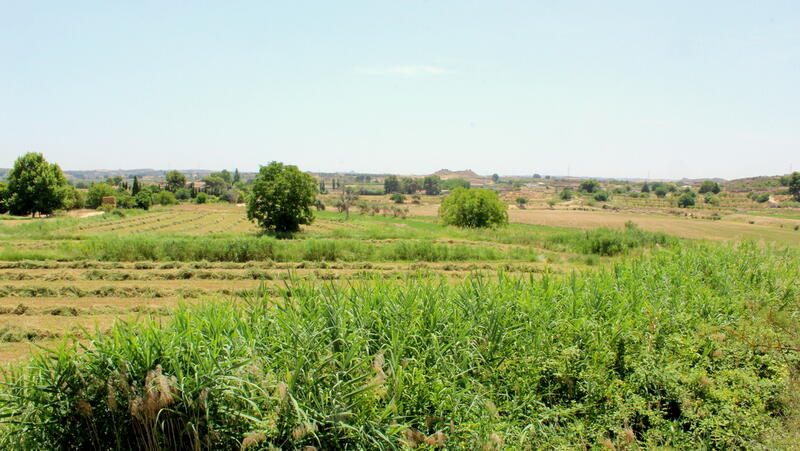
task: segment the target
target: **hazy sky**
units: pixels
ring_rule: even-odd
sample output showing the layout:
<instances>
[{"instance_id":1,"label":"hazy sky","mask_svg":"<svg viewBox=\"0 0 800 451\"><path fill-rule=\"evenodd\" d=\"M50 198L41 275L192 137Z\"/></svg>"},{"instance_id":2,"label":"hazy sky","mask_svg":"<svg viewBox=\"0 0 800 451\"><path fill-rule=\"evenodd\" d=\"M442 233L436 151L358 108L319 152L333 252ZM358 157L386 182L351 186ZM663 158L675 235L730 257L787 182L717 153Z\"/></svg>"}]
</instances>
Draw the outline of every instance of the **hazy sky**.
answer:
<instances>
[{"instance_id":1,"label":"hazy sky","mask_svg":"<svg viewBox=\"0 0 800 451\"><path fill-rule=\"evenodd\" d=\"M781 173L800 168L800 8L797 1L405 1L334 1L172 2L0 1L0 167L9 167L17 156L28 151L39 151L65 169L120 168L191 168L255 170L273 159L297 165L304 170L427 173L443 168L472 169L481 174L565 174L569 165L572 175L665 178L716 176L728 178Z\"/></svg>"}]
</instances>

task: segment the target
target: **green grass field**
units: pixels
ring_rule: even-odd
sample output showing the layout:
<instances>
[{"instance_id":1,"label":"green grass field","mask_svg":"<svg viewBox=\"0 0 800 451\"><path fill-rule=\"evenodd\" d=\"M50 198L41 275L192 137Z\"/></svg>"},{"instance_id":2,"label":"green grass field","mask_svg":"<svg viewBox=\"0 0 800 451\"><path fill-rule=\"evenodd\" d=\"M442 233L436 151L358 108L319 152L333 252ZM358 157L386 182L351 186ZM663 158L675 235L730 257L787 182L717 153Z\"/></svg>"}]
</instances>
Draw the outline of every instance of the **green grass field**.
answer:
<instances>
[{"instance_id":1,"label":"green grass field","mask_svg":"<svg viewBox=\"0 0 800 451\"><path fill-rule=\"evenodd\" d=\"M796 397L800 325L800 251L792 243L694 241L645 230L633 224L613 229L579 229L516 223L496 230L464 230L443 226L430 216L399 218L320 212L316 222L289 240L258 235L239 207L214 204L78 218L8 221L0 225L0 359L7 362L0 391L0 447L30 449L167 449L627 449L648 448L787 449L797 440L800 399Z\"/></svg>"}]
</instances>

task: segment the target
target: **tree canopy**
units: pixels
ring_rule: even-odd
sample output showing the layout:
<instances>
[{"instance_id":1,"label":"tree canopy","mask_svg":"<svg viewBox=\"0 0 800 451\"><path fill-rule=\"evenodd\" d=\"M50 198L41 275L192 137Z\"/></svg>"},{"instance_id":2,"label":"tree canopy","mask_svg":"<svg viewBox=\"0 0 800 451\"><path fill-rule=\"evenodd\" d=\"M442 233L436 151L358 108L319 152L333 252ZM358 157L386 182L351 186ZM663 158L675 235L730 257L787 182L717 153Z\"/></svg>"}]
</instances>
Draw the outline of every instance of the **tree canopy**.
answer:
<instances>
[{"instance_id":1,"label":"tree canopy","mask_svg":"<svg viewBox=\"0 0 800 451\"><path fill-rule=\"evenodd\" d=\"M800 172L793 172L788 182L789 189L788 190L793 197L796 201L800 202Z\"/></svg>"},{"instance_id":2,"label":"tree canopy","mask_svg":"<svg viewBox=\"0 0 800 451\"><path fill-rule=\"evenodd\" d=\"M166 176L167 190L174 192L179 189L184 187L186 183L186 179L185 175L180 172L176 170L168 172Z\"/></svg>"},{"instance_id":3,"label":"tree canopy","mask_svg":"<svg viewBox=\"0 0 800 451\"><path fill-rule=\"evenodd\" d=\"M68 191L67 181L58 165L48 163L41 153L27 153L17 159L8 176L7 197L6 206L9 212L15 215L44 214L50 214L56 210L63 208L65 198Z\"/></svg>"},{"instance_id":4,"label":"tree canopy","mask_svg":"<svg viewBox=\"0 0 800 451\"><path fill-rule=\"evenodd\" d=\"M468 228L479 228L500 226L508 223L507 205L500 200L498 194L494 191L486 189L467 189L459 186L453 190L443 201L439 209L439 215L445 224Z\"/></svg>"},{"instance_id":5,"label":"tree canopy","mask_svg":"<svg viewBox=\"0 0 800 451\"><path fill-rule=\"evenodd\" d=\"M298 232L300 225L312 223L314 217L313 209L316 197L317 184L313 177L300 171L296 166L283 164L278 162L272 162L266 166L262 166L254 181L251 193L247 200L247 216L249 220L255 220L264 231L285 232Z\"/></svg>"}]
</instances>

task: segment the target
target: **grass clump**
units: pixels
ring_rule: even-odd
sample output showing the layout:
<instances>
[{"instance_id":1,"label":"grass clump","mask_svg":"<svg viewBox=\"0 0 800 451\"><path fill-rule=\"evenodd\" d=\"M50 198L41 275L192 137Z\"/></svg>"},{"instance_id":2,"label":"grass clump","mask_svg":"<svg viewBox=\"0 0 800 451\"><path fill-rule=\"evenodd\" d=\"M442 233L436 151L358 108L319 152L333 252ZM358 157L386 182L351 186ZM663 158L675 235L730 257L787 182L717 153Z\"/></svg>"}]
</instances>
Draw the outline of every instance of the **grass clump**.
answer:
<instances>
[{"instance_id":1,"label":"grass clump","mask_svg":"<svg viewBox=\"0 0 800 451\"><path fill-rule=\"evenodd\" d=\"M28 448L198 449L280 448L285 449L397 449L406 446L458 449L634 447L703 448L757 448L768 432L780 428L791 371L800 365L796 352L757 344L786 342L798 333L795 319L800 310L795 285L800 269L797 253L769 251L750 246L728 248L697 246L661 251L619 263L610 269L565 276L470 278L454 286L436 278L353 282L348 288L291 282L276 301L268 292L253 293L247 303L214 302L180 309L172 318L141 324L119 324L80 347L75 342L34 357L27 367L8 370L0 394L0 417L8 422L0 432L0 446Z\"/></svg>"}]
</instances>

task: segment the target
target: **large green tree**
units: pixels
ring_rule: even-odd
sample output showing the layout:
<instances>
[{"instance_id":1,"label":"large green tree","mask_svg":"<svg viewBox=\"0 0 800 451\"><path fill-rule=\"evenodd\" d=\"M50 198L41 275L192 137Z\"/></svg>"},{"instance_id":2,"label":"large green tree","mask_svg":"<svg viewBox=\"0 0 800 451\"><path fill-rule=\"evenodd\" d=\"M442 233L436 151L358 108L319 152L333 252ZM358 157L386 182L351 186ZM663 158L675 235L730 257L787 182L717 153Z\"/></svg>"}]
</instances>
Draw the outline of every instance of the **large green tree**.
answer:
<instances>
[{"instance_id":1,"label":"large green tree","mask_svg":"<svg viewBox=\"0 0 800 451\"><path fill-rule=\"evenodd\" d=\"M800 202L800 172L794 172L789 179L788 184L789 188L788 191L793 197L796 201Z\"/></svg>"},{"instance_id":2,"label":"large green tree","mask_svg":"<svg viewBox=\"0 0 800 451\"><path fill-rule=\"evenodd\" d=\"M392 175L387 177L384 181L384 193L388 194L401 192L402 188L400 181L396 176Z\"/></svg>"},{"instance_id":3,"label":"large green tree","mask_svg":"<svg viewBox=\"0 0 800 451\"><path fill-rule=\"evenodd\" d=\"M251 193L247 200L247 216L249 220L255 220L264 231L285 232L297 232L302 224L309 224L314 220L313 209L317 191L316 182L313 177L300 171L296 166L283 164L278 162L272 162L266 166L262 166L254 181Z\"/></svg>"},{"instance_id":4,"label":"large green tree","mask_svg":"<svg viewBox=\"0 0 800 451\"><path fill-rule=\"evenodd\" d=\"M36 215L49 214L58 209L63 208L65 198L67 194L67 181L58 165L48 163L41 153L28 153L17 159L9 174L8 181L8 195L7 208L13 215Z\"/></svg>"},{"instance_id":5,"label":"large green tree","mask_svg":"<svg viewBox=\"0 0 800 451\"><path fill-rule=\"evenodd\" d=\"M184 187L186 183L186 179L185 175L180 172L176 170L174 170L167 173L166 178L166 189L172 192Z\"/></svg>"},{"instance_id":6,"label":"large green tree","mask_svg":"<svg viewBox=\"0 0 800 451\"><path fill-rule=\"evenodd\" d=\"M423 189L427 195L436 195L440 194L441 190L441 179L435 175L434 175L424 177L423 185Z\"/></svg>"},{"instance_id":7,"label":"large green tree","mask_svg":"<svg viewBox=\"0 0 800 451\"><path fill-rule=\"evenodd\" d=\"M443 201L439 209L439 215L445 224L468 228L479 228L500 226L508 223L507 205L500 200L497 192L486 189L468 189L461 187L456 187Z\"/></svg>"}]
</instances>

